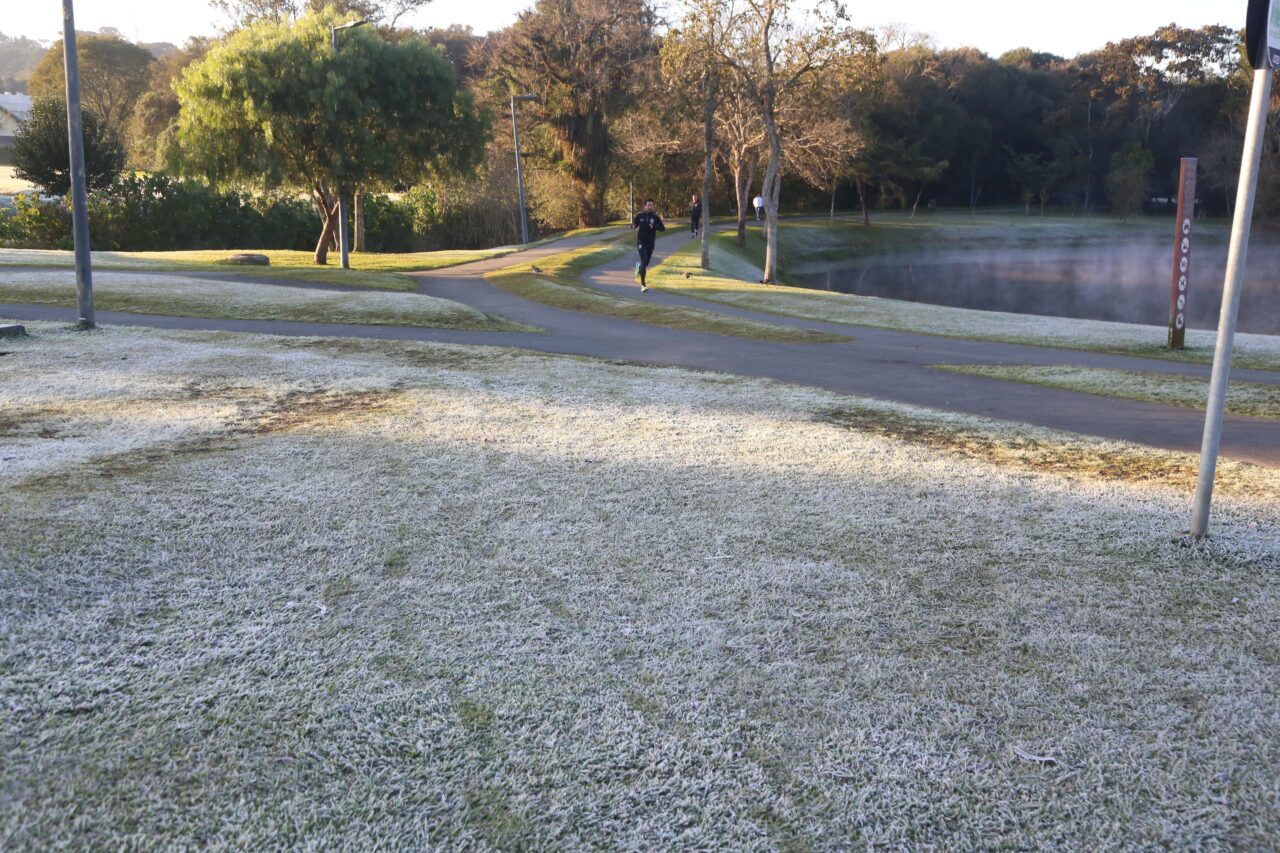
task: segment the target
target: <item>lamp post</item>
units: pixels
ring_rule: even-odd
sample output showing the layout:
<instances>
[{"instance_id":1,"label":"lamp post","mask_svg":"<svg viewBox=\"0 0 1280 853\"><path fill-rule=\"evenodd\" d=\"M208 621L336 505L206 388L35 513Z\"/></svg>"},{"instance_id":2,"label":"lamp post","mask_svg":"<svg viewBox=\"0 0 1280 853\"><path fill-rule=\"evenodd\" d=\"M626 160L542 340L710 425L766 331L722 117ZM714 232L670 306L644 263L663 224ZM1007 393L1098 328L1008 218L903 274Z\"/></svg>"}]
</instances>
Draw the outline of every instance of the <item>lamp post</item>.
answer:
<instances>
[{"instance_id":1,"label":"lamp post","mask_svg":"<svg viewBox=\"0 0 1280 853\"><path fill-rule=\"evenodd\" d=\"M84 158L80 87L72 0L63 0L64 57L71 177L73 232L77 290L78 322L81 327L92 329L95 325L95 313L92 288L92 272L87 207L86 176Z\"/></svg>"},{"instance_id":2,"label":"lamp post","mask_svg":"<svg viewBox=\"0 0 1280 853\"><path fill-rule=\"evenodd\" d=\"M524 187L516 103L520 101L535 101L537 96L530 94L511 95L511 108L518 186L518 194L521 222L522 245L530 243L527 210Z\"/></svg>"},{"instance_id":3,"label":"lamp post","mask_svg":"<svg viewBox=\"0 0 1280 853\"><path fill-rule=\"evenodd\" d=\"M349 241L347 229L347 213L345 197L343 189L339 183L335 188L338 196L338 215L339 245L342 269L349 269ZM338 31L352 29L367 24L368 20L362 19L337 26L331 26L331 45L335 56L339 51Z\"/></svg>"}]
</instances>

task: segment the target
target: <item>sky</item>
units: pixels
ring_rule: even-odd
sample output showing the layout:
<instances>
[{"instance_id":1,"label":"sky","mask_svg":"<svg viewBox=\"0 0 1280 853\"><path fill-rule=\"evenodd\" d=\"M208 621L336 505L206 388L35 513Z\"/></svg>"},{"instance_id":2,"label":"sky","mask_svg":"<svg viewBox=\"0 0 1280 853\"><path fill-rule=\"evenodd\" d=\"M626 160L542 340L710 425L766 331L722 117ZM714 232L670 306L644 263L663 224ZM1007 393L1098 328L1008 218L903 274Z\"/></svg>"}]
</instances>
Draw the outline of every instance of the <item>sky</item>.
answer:
<instances>
[{"instance_id":1,"label":"sky","mask_svg":"<svg viewBox=\"0 0 1280 853\"><path fill-rule=\"evenodd\" d=\"M1069 3L1020 0L897 0L889 5L879 0L849 0L847 7L856 24L864 26L904 23L910 30L929 33L941 47L974 46L996 56L1011 48L1025 46L1069 57L1124 37L1146 33L1171 22L1194 27L1215 22L1243 28L1247 0L1073 0ZM75 0L76 27L81 31L113 26L135 41L181 43L190 35L216 33L226 22L209 7L207 0ZM533 0L436 0L404 22L414 26L446 26L457 22L482 33L509 25ZM0 16L0 33L51 41L61 36L61 20L59 0L3 0L5 9Z\"/></svg>"}]
</instances>

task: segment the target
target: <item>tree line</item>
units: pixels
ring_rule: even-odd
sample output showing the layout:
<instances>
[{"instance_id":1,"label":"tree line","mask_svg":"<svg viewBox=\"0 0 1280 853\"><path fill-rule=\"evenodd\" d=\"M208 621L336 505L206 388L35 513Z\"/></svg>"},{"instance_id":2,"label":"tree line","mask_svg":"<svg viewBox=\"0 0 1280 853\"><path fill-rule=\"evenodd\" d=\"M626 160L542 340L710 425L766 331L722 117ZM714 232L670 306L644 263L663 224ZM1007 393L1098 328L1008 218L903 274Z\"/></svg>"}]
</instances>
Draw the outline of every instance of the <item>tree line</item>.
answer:
<instances>
[{"instance_id":1,"label":"tree line","mask_svg":"<svg viewBox=\"0 0 1280 853\"><path fill-rule=\"evenodd\" d=\"M214 0L231 21L228 32L156 56L112 33L81 40L84 105L117 140L131 168L181 175L227 189L306 194L320 220L317 260L332 242L337 192L384 200L388 192L414 208L411 219L451 245L515 241L519 232L508 108L511 94L534 95L521 109L532 219L541 232L599 225L628 212L632 188L671 209L698 191L717 215L735 209L742 240L751 196L766 197L767 280L776 273L776 214L782 209L856 207L869 225L876 210L1017 206L1029 215L1050 209L1132 216L1175 191L1179 158L1199 156L1205 210L1225 215L1232 201L1249 88L1239 31L1224 26L1187 29L1172 24L1069 59L1024 48L993 57L973 48L940 49L927 37L895 28L871 31L851 26L838 2L680 0L662 13L644 0L539 0L506 29L480 36L464 28L411 30L398 23L420 0ZM52 47L32 73L28 86L36 98L56 98L61 90L61 45ZM1280 162L1267 157L1258 208L1262 218L1280 222ZM329 50L329 26L359 17L372 25L344 32L339 53ZM1280 153L1280 128L1272 121L1268 145Z\"/></svg>"}]
</instances>

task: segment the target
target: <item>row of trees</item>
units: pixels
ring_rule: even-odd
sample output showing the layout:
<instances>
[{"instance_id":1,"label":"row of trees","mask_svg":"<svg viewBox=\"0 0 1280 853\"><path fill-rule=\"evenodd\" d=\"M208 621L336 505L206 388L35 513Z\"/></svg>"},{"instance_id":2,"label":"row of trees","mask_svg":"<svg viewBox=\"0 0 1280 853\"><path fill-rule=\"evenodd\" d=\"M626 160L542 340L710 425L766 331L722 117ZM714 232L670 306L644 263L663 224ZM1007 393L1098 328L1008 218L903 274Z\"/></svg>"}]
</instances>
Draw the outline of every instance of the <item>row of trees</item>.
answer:
<instances>
[{"instance_id":1,"label":"row of trees","mask_svg":"<svg viewBox=\"0 0 1280 853\"><path fill-rule=\"evenodd\" d=\"M81 43L84 103L123 142L131 165L148 170L168 169L223 185L306 193L322 221L317 260L322 262L333 232L336 192L373 193L419 187L430 199L457 243L500 242L518 235L511 140L496 120L513 92L537 96L525 112L531 212L543 229L598 225L627 210L630 186L671 206L700 189L714 211L736 208L742 241L749 198L761 192L768 212L766 278L776 275L776 224L779 207L857 204L869 225L872 209L888 207L1018 205L1132 214L1152 196L1172 196L1179 156L1199 155L1211 207L1226 213L1234 183L1247 90L1237 32L1220 26L1189 30L1172 25L1068 60L1023 48L994 59L974 49L938 50L927 38L893 28L873 33L849 26L839 3L786 0L678 0L663 21L649 3L630 0L539 0L510 27L481 38L462 28L416 32L396 27L398 19L422 0L344 0L321 7L319 0L214 0L233 21L227 36L192 42L163 56L106 32ZM61 90L61 47L55 45L31 77L33 94ZM1259 205L1262 215L1280 218L1280 177L1271 157ZM328 48L328 25L368 17L378 26L346 32L337 56Z\"/></svg>"}]
</instances>

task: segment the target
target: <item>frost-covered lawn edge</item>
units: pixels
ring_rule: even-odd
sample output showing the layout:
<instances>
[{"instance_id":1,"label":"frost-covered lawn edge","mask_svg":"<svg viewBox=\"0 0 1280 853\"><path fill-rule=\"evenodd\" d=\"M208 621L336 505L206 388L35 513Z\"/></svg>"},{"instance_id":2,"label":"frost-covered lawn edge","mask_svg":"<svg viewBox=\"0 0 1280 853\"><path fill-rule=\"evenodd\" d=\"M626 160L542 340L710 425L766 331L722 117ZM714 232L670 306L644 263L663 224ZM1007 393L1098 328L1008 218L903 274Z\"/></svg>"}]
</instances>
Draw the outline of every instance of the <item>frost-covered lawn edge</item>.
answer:
<instances>
[{"instance_id":1,"label":"frost-covered lawn edge","mask_svg":"<svg viewBox=\"0 0 1280 853\"><path fill-rule=\"evenodd\" d=\"M1158 373L1062 366L996 365L935 365L936 369L1095 394L1203 410L1207 402L1209 382L1207 378L1178 376ZM1280 385L1233 381L1229 386L1225 410L1231 414L1280 420Z\"/></svg>"},{"instance_id":2,"label":"frost-covered lawn edge","mask_svg":"<svg viewBox=\"0 0 1280 853\"><path fill-rule=\"evenodd\" d=\"M228 277L267 277L335 284L379 290L410 291L416 287L416 281L401 273L439 269L505 255L516 251L521 247L509 246L486 250L455 250L415 253L350 253L351 268L346 270L335 264L320 266L314 264L312 252L289 250L244 250L257 254L266 254L272 261L268 267L230 265L222 262L239 250L198 250L147 252L94 251L91 256L95 269L136 270L183 272L188 271L215 272ZM70 268L74 266L74 254L68 251L0 248L0 272L6 267L47 267Z\"/></svg>"},{"instance_id":3,"label":"frost-covered lawn edge","mask_svg":"<svg viewBox=\"0 0 1280 853\"><path fill-rule=\"evenodd\" d=\"M0 838L6 848L232 847L520 849L1089 848L1269 847L1279 818L1280 471L1226 464L1210 542L1184 541L1194 458L743 378L462 346L106 328L86 333L33 322L30 337L0 346L0 703Z\"/></svg>"},{"instance_id":4,"label":"frost-covered lawn edge","mask_svg":"<svg viewBox=\"0 0 1280 853\"><path fill-rule=\"evenodd\" d=\"M732 234L722 233L712 237L712 271L700 270L698 244L691 242L669 256L649 273L653 286L682 295L780 315L940 336L1130 355L1207 364L1212 361L1216 332L1203 330L1187 330L1185 350L1170 352L1163 346L1168 332L1162 327L1125 323L975 310L792 287L758 284L761 272L737 247ZM1280 336L1236 334L1233 365L1251 369L1280 370Z\"/></svg>"},{"instance_id":5,"label":"frost-covered lawn edge","mask_svg":"<svg viewBox=\"0 0 1280 853\"><path fill-rule=\"evenodd\" d=\"M99 272L94 278L95 303L99 309L157 315L304 322L368 324L475 330L531 330L524 326L491 316L456 301L419 294L364 291L336 291L147 273ZM0 302L75 305L74 281L64 273L40 270L0 270Z\"/></svg>"}]
</instances>

